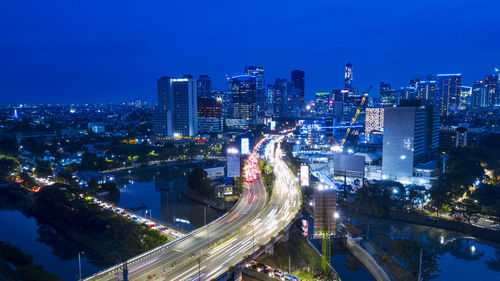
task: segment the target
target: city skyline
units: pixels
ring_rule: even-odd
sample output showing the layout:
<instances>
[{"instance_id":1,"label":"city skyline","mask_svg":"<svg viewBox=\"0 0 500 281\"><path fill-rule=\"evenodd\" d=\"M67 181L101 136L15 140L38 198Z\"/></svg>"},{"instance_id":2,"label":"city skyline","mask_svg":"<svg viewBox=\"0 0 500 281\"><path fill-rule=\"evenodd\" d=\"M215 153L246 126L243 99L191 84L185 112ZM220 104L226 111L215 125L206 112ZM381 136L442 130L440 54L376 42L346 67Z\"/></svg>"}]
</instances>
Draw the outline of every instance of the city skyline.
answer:
<instances>
[{"instance_id":1,"label":"city skyline","mask_svg":"<svg viewBox=\"0 0 500 281\"><path fill-rule=\"evenodd\" d=\"M59 3L57 13L53 12L53 5L35 4L26 8L17 3L8 3L1 15L0 24L10 26L1 45L3 66L0 82L0 91L4 94L3 104L34 103L117 103L139 99L151 102L155 100L155 80L162 75L180 76L191 73L194 77L205 74L212 78L214 88L225 89L225 75L241 74L247 64L264 66L267 85L277 78L290 78L290 71L298 69L306 71L305 100L311 100L315 92L329 91L341 88L344 83L344 67L347 62L353 63L353 86L362 89L374 86L373 95L381 81L392 84L394 88L405 87L415 74L462 73L463 85L472 86L473 81L481 80L499 66L500 56L495 50L500 39L490 36L488 30L500 22L493 13L500 4L492 1L470 4L463 1L405 3L387 2L381 3L272 3L264 8L258 3L248 7L248 12L241 16L237 13L228 13L229 9L242 9L239 3L198 3L195 9L187 7L180 3L142 5L126 2L116 10L113 4L79 4ZM468 22L458 16L466 13Z\"/></svg>"}]
</instances>

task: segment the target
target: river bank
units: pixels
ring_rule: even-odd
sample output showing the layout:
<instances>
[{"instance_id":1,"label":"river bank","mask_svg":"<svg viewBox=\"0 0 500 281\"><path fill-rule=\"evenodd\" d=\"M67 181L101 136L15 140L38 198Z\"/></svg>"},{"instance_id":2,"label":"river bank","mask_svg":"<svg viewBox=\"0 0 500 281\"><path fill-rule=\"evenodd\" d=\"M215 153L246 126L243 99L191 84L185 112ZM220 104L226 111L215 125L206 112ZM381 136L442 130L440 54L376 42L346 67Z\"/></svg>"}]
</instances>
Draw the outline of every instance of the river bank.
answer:
<instances>
[{"instance_id":1,"label":"river bank","mask_svg":"<svg viewBox=\"0 0 500 281\"><path fill-rule=\"evenodd\" d=\"M389 210L388 215L384 218L388 219L407 222L456 231L481 239L490 241L496 243L500 243L500 231L476 226L442 218L423 215L410 212L398 211ZM362 206L358 204L339 202L339 208L344 211L348 212L361 214L374 217L372 208L366 206Z\"/></svg>"}]
</instances>

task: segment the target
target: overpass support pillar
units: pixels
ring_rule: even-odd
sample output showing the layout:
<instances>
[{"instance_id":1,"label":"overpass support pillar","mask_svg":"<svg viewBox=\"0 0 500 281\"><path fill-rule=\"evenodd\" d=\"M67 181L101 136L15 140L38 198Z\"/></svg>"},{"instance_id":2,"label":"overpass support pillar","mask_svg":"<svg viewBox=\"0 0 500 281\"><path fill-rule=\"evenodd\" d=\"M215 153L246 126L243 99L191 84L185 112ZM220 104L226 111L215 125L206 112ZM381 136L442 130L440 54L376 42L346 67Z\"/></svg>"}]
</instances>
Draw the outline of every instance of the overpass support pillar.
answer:
<instances>
[{"instance_id":1,"label":"overpass support pillar","mask_svg":"<svg viewBox=\"0 0 500 281\"><path fill-rule=\"evenodd\" d=\"M266 254L267 252L268 254L273 255L274 253L274 244L273 244L266 250Z\"/></svg>"},{"instance_id":2,"label":"overpass support pillar","mask_svg":"<svg viewBox=\"0 0 500 281\"><path fill-rule=\"evenodd\" d=\"M289 230L290 229L286 230L281 240L284 242L288 241L289 239Z\"/></svg>"},{"instance_id":3,"label":"overpass support pillar","mask_svg":"<svg viewBox=\"0 0 500 281\"><path fill-rule=\"evenodd\" d=\"M236 281L241 281L242 279L242 269L244 268L240 267L238 267L234 269L233 274L233 280Z\"/></svg>"}]
</instances>

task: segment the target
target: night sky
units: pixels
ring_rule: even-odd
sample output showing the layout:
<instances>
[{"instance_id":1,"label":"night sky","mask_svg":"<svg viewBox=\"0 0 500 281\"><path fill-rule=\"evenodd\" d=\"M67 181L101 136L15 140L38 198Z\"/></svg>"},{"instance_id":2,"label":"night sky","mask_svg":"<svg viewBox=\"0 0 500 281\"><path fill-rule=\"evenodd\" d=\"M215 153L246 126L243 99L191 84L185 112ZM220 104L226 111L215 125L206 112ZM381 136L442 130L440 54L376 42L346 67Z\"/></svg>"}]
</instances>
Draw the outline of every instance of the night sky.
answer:
<instances>
[{"instance_id":1,"label":"night sky","mask_svg":"<svg viewBox=\"0 0 500 281\"><path fill-rule=\"evenodd\" d=\"M378 85L381 80L398 87L406 85L415 74L446 73L463 73L464 84L469 85L500 66L500 0L464 1L425 0L413 1L400 0L374 1L271 1L171 1L110 1L106 0L92 1L19 1L2 1L0 8L0 84L1 104L16 103L109 103L129 102L137 98L148 101L155 101L156 79L162 75L207 74L212 77L214 87L225 88L225 74L240 74L246 65L263 65L268 83L279 77L290 78L290 71L294 69L306 70L306 98L312 98L313 92L342 88L344 64L349 60L354 66L354 86L364 90L373 84L372 94L378 95Z\"/></svg>"}]
</instances>

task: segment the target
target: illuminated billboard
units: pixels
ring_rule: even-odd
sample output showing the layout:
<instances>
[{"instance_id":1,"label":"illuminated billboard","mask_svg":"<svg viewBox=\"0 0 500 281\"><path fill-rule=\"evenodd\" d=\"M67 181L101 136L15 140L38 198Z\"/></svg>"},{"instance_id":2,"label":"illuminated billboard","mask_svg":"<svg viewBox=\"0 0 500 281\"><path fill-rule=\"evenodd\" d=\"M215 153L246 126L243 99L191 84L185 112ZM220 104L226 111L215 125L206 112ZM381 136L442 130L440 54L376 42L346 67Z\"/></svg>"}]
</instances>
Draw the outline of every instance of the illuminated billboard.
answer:
<instances>
[{"instance_id":1,"label":"illuminated billboard","mask_svg":"<svg viewBox=\"0 0 500 281\"><path fill-rule=\"evenodd\" d=\"M238 150L233 148L229 148L227 152L227 176L230 177L239 177L240 175L240 156Z\"/></svg>"},{"instance_id":2,"label":"illuminated billboard","mask_svg":"<svg viewBox=\"0 0 500 281\"><path fill-rule=\"evenodd\" d=\"M275 131L276 129L276 121L271 121L270 123L270 127L271 131Z\"/></svg>"},{"instance_id":3,"label":"illuminated billboard","mask_svg":"<svg viewBox=\"0 0 500 281\"><path fill-rule=\"evenodd\" d=\"M249 138L242 138L241 141L241 153L242 155L246 155L250 154L250 149Z\"/></svg>"},{"instance_id":4,"label":"illuminated billboard","mask_svg":"<svg viewBox=\"0 0 500 281\"><path fill-rule=\"evenodd\" d=\"M301 186L309 186L309 166L307 165L301 165L300 170L300 182Z\"/></svg>"}]
</instances>

